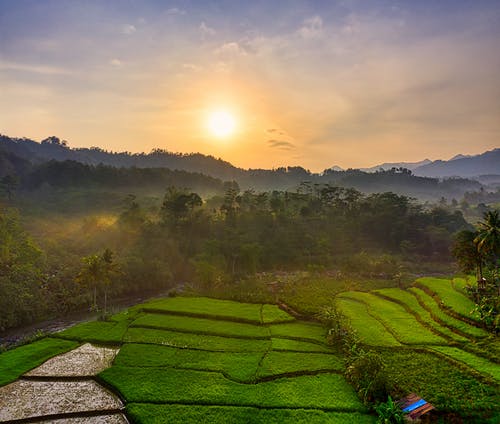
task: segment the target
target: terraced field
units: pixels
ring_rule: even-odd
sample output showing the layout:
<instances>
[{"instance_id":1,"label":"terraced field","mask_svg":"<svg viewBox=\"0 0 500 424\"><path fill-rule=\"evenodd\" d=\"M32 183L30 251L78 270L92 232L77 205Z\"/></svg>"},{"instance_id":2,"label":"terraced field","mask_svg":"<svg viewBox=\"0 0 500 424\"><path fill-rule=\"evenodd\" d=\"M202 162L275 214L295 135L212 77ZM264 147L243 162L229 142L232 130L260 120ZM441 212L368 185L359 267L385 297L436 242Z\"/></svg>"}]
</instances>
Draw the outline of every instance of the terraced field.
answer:
<instances>
[{"instance_id":1,"label":"terraced field","mask_svg":"<svg viewBox=\"0 0 500 424\"><path fill-rule=\"evenodd\" d=\"M272 423L375 423L375 417L368 412L344 377L344 358L326 344L326 330L315 322L298 321L274 305L258 305L204 298L175 297L160 299L136 306L113 316L109 320L84 323L28 345L0 354L0 387L13 382L22 386L43 383L29 371L55 356L73 350L85 343L98 344L116 354L111 366L83 384L101 383L100 391L109 389L119 396L114 405L123 403L129 421L137 423L210 423L233 422ZM441 411L465 413L469 417L487 418L491 424L500 418L500 367L499 362L500 342L462 314L468 307L464 280L430 280L418 280L417 285L407 290L391 288L362 292L352 291L339 293L334 300L351 322L366 347L380 352L386 365L386 373L396 382L399 393L417 392ZM80 417L76 411L57 416L62 419L106 415L111 422L123 422L122 410L114 406L102 411L87 411ZM61 384L79 384L79 380L59 378ZM86 393L93 393L94 387L88 386ZM461 303L460 313L452 308ZM37 421L31 416L21 420ZM51 383L59 379L49 375ZM3 406L0 390L0 412Z\"/></svg>"},{"instance_id":2,"label":"terraced field","mask_svg":"<svg viewBox=\"0 0 500 424\"><path fill-rule=\"evenodd\" d=\"M250 422L263 423L273 422L336 423L373 423L374 419L343 377L344 359L326 346L325 329L317 323L298 321L274 305L256 305L202 298L169 298L138 305L112 317L109 321L81 324L39 342L0 355L0 369L9 367L20 358L24 363L3 384L10 382L49 357L73 348L84 342L91 342L113 346L119 349L112 366L98 374L97 380L120 396L124 403L129 420L140 423L180 422L187 423ZM26 348L32 349L33 361L26 360L30 355Z\"/></svg>"},{"instance_id":3,"label":"terraced field","mask_svg":"<svg viewBox=\"0 0 500 424\"><path fill-rule=\"evenodd\" d=\"M498 355L499 340L475 324L471 316L466 314L472 303L465 295L465 286L469 283L464 279L449 280L433 278L418 279L415 285L407 290L392 288L380 289L369 292L344 292L337 295L336 304L348 318L364 344L380 351L388 368L388 372L406 391L416 391L442 410L468 410L472 414L487 411L495 417L492 422L500 418L500 390L500 359ZM468 405L461 405L467 397ZM435 382L436 378L441 380L439 386Z\"/></svg>"}]
</instances>

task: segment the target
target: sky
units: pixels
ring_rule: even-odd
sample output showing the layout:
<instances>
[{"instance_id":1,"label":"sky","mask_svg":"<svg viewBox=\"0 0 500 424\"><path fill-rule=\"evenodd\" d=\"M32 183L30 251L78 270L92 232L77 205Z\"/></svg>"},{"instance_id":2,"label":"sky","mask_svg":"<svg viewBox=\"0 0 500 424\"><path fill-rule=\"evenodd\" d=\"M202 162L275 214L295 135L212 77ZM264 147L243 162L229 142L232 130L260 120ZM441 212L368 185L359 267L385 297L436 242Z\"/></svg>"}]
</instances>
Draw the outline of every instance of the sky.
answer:
<instances>
[{"instance_id":1,"label":"sky","mask_svg":"<svg viewBox=\"0 0 500 424\"><path fill-rule=\"evenodd\" d=\"M243 168L268 168L299 165L316 172L333 166L366 167L388 162L448 159L457 154L477 154L500 146L500 0L408 0L254 1L40 0L0 0L0 134L39 140L55 134L73 147L97 146L112 151L148 152L154 148L186 153L199 152L219 157ZM210 116L221 109L234 120L234 130L221 138L210 129Z\"/></svg>"}]
</instances>

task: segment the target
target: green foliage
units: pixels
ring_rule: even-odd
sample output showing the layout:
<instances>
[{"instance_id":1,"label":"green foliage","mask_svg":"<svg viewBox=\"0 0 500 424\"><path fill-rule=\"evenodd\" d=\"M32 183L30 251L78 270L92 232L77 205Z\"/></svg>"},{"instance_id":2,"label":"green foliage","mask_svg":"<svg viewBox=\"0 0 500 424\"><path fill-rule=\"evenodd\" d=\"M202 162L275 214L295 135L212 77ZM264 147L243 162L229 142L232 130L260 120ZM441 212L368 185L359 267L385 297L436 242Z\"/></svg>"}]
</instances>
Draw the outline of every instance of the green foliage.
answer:
<instances>
[{"instance_id":1,"label":"green foliage","mask_svg":"<svg viewBox=\"0 0 500 424\"><path fill-rule=\"evenodd\" d=\"M350 358L345 373L346 379L353 385L362 400L366 403L380 401L387 398L388 393L391 388L391 384L385 371L386 366L381 356L375 352L367 352L361 351L357 355Z\"/></svg>"},{"instance_id":2,"label":"green foliage","mask_svg":"<svg viewBox=\"0 0 500 424\"><path fill-rule=\"evenodd\" d=\"M118 274L118 269L116 264L113 260L113 254L110 249L105 249L103 253L99 255L96 254L87 256L82 259L82 268L76 280L94 291L94 296L92 310L98 310L97 301L97 291L100 290L104 292L104 314L107 314L107 297L108 289L111 284L114 275Z\"/></svg>"},{"instance_id":3,"label":"green foliage","mask_svg":"<svg viewBox=\"0 0 500 424\"><path fill-rule=\"evenodd\" d=\"M300 322L294 322L292 323L276 324L268 326L272 337L281 337L295 339L297 340L310 341L322 343L326 343L326 330L319 324Z\"/></svg>"},{"instance_id":4,"label":"green foliage","mask_svg":"<svg viewBox=\"0 0 500 424\"><path fill-rule=\"evenodd\" d=\"M391 399L393 398L389 395L386 402L382 402L375 406L375 410L378 414L378 418L377 423L382 424L405 424L405 415L398 404Z\"/></svg>"},{"instance_id":5,"label":"green foliage","mask_svg":"<svg viewBox=\"0 0 500 424\"><path fill-rule=\"evenodd\" d=\"M272 338L272 350L283 351L310 352L321 352L332 353L332 350L326 346L315 343L307 342L303 341L280 338Z\"/></svg>"},{"instance_id":6,"label":"green foliage","mask_svg":"<svg viewBox=\"0 0 500 424\"><path fill-rule=\"evenodd\" d=\"M178 297L157 299L146 303L142 305L143 310L152 312L161 311L192 315L196 315L201 317L217 319L233 319L256 324L261 324L261 306L263 305L236 302L227 300L214 299L203 297L184 297L180 296ZM276 306L269 305L271 310L276 309L280 311Z\"/></svg>"},{"instance_id":7,"label":"green foliage","mask_svg":"<svg viewBox=\"0 0 500 424\"><path fill-rule=\"evenodd\" d=\"M390 288L388 289L381 289L374 292L380 294L402 304L425 325L429 327L436 332L441 334L454 341L462 343L468 341L468 339L454 332L447 327L439 324L438 322L433 319L432 314L420 305L416 297L411 292L404 290Z\"/></svg>"},{"instance_id":8,"label":"green foliage","mask_svg":"<svg viewBox=\"0 0 500 424\"><path fill-rule=\"evenodd\" d=\"M227 406L175 405L162 405L131 403L126 408L127 414L138 424L153 424L176 423L196 424L202 422L208 424L217 424L224 423L233 424L240 423L263 424L275 424L287 422L301 424L373 424L375 420L372 416L356 412L330 412L314 409L263 409L251 407Z\"/></svg>"},{"instance_id":9,"label":"green foliage","mask_svg":"<svg viewBox=\"0 0 500 424\"><path fill-rule=\"evenodd\" d=\"M290 315L286 312L277 307L276 305L264 304L262 307L262 323L266 324L275 323L281 323L293 321L296 319Z\"/></svg>"},{"instance_id":10,"label":"green foliage","mask_svg":"<svg viewBox=\"0 0 500 424\"><path fill-rule=\"evenodd\" d=\"M457 347L447 346L434 346L429 349L439 352L467 365L468 366L481 373L491 377L500 382L500 366L498 363L494 363L484 358L463 350Z\"/></svg>"},{"instance_id":11,"label":"green foliage","mask_svg":"<svg viewBox=\"0 0 500 424\"><path fill-rule=\"evenodd\" d=\"M446 340L436 335L419 323L414 316L407 312L401 305L381 298L370 293L353 292L349 292L342 295L365 303L371 315L381 322L395 337L400 342L404 344L446 344Z\"/></svg>"},{"instance_id":12,"label":"green foliage","mask_svg":"<svg viewBox=\"0 0 500 424\"><path fill-rule=\"evenodd\" d=\"M260 360L262 359L263 353L259 352L252 353L250 352L214 352L186 349L180 349L171 347L139 344L125 344L121 349L114 362L114 365L124 367L170 367L180 369L187 369L220 372L232 380L243 382L254 382Z\"/></svg>"},{"instance_id":13,"label":"green foliage","mask_svg":"<svg viewBox=\"0 0 500 424\"><path fill-rule=\"evenodd\" d=\"M420 352L409 350L386 350L382 352L386 366L385 370L390 380L395 382L399 395L404 395L414 392L436 407L440 412L458 412L465 417L486 417L497 411L500 403L500 396L497 387L485 384L467 372L451 364L440 357L427 352Z\"/></svg>"},{"instance_id":14,"label":"green foliage","mask_svg":"<svg viewBox=\"0 0 500 424\"><path fill-rule=\"evenodd\" d=\"M127 413L137 424L170 424L177 423L196 424L202 422L208 424L233 423L264 424L275 424L287 422L301 424L373 424L376 420L370 415L357 412L329 412L316 409L263 409L244 406L224 406L176 405L159 405L132 403L127 405Z\"/></svg>"},{"instance_id":15,"label":"green foliage","mask_svg":"<svg viewBox=\"0 0 500 424\"><path fill-rule=\"evenodd\" d=\"M143 315L131 323L132 327L156 328L161 329L176 330L201 334L221 336L253 338L269 338L269 331L266 327L262 326L243 323L190 317L162 314L150 314Z\"/></svg>"},{"instance_id":16,"label":"green foliage","mask_svg":"<svg viewBox=\"0 0 500 424\"><path fill-rule=\"evenodd\" d=\"M77 347L79 343L72 341L62 340L54 338L46 338L12 349L0 354L0 386L4 385L13 381L23 374L40 365L48 359L59 354L64 353Z\"/></svg>"},{"instance_id":17,"label":"green foliage","mask_svg":"<svg viewBox=\"0 0 500 424\"><path fill-rule=\"evenodd\" d=\"M155 344L183 348L199 349L213 351L236 352L263 352L268 350L271 345L271 340L251 339L245 339L205 335L201 336L194 333L184 333L172 331L141 328L129 328L125 334L123 341L127 342Z\"/></svg>"},{"instance_id":18,"label":"green foliage","mask_svg":"<svg viewBox=\"0 0 500 424\"><path fill-rule=\"evenodd\" d=\"M92 321L76 325L66 330L55 334L55 336L66 339L75 340L82 342L91 342L116 344L121 343L128 326L128 322L124 321L118 322Z\"/></svg>"},{"instance_id":19,"label":"green foliage","mask_svg":"<svg viewBox=\"0 0 500 424\"><path fill-rule=\"evenodd\" d=\"M275 407L314 408L364 412L365 409L350 386L346 382L342 376L334 374L321 374L313 376L303 376L291 378L283 378L257 384L239 384L227 379L220 374L211 372L168 369L131 368L114 366L101 373L100 378L117 389L129 402L210 404Z\"/></svg>"},{"instance_id":20,"label":"green foliage","mask_svg":"<svg viewBox=\"0 0 500 424\"><path fill-rule=\"evenodd\" d=\"M2 209L0 205L0 332L10 327L30 322L41 317L46 312L47 306L44 287L40 284L43 280L42 253L25 232L21 226L18 215L15 211Z\"/></svg>"},{"instance_id":21,"label":"green foliage","mask_svg":"<svg viewBox=\"0 0 500 424\"><path fill-rule=\"evenodd\" d=\"M446 279L428 277L424 277L416 280L418 284L422 285L432 292L436 294L444 306L451 309L455 313L464 317L465 318L480 321L479 316L473 313L475 305L468 297L461 293L454 290L450 280Z\"/></svg>"},{"instance_id":22,"label":"green foliage","mask_svg":"<svg viewBox=\"0 0 500 424\"><path fill-rule=\"evenodd\" d=\"M347 316L350 321L354 331L359 335L359 342L367 345L392 347L401 345L393 336L390 332L388 332L381 322L376 319L368 313L368 307L362 302L340 295L336 298L336 302L340 310Z\"/></svg>"},{"instance_id":23,"label":"green foliage","mask_svg":"<svg viewBox=\"0 0 500 424\"><path fill-rule=\"evenodd\" d=\"M435 299L422 290L416 287L413 287L408 290L416 296L419 301L424 305L426 309L430 311L432 317L450 328L460 332L470 337L479 338L483 338L488 336L488 334L484 329L473 326L448 314L442 309L439 306Z\"/></svg>"},{"instance_id":24,"label":"green foliage","mask_svg":"<svg viewBox=\"0 0 500 424\"><path fill-rule=\"evenodd\" d=\"M325 370L342 372L344 368L343 360L340 356L333 354L313 353L281 352L271 351L265 355L257 373L258 378L290 373L291 374L303 371L318 371Z\"/></svg>"}]
</instances>

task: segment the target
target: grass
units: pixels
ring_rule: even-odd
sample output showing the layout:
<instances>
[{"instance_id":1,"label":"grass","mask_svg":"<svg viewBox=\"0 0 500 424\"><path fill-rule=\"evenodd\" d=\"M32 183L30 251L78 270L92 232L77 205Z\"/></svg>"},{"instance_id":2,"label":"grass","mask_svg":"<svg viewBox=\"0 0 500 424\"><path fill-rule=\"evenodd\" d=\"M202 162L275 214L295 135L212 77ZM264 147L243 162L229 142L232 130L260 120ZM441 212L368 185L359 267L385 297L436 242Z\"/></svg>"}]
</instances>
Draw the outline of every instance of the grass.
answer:
<instances>
[{"instance_id":1,"label":"grass","mask_svg":"<svg viewBox=\"0 0 500 424\"><path fill-rule=\"evenodd\" d=\"M286 351L309 352L321 352L330 353L333 351L325 345L318 345L320 344L296 340L281 338L272 338L272 349L279 351Z\"/></svg>"},{"instance_id":2,"label":"grass","mask_svg":"<svg viewBox=\"0 0 500 424\"><path fill-rule=\"evenodd\" d=\"M262 307L262 324L277 323L295 321L295 318L290 315L276 306L277 305L264 304Z\"/></svg>"},{"instance_id":3,"label":"grass","mask_svg":"<svg viewBox=\"0 0 500 424\"><path fill-rule=\"evenodd\" d=\"M479 321L480 317L476 314L471 312L474 310L475 305L472 300L453 288L451 280L427 277L417 279L417 283L425 287L438 296L444 306L452 310L457 314L465 318Z\"/></svg>"},{"instance_id":4,"label":"grass","mask_svg":"<svg viewBox=\"0 0 500 424\"><path fill-rule=\"evenodd\" d=\"M496 387L487 385L483 383L469 373L445 361L440 357L427 352L420 352L408 350L385 350L381 352L386 364L386 372L390 378L397 382L399 394L403 396L413 392L418 394L437 408L441 412L459 412L464 416L485 418L498 412L498 405L500 405L500 393ZM472 422L472 419L464 422Z\"/></svg>"},{"instance_id":5,"label":"grass","mask_svg":"<svg viewBox=\"0 0 500 424\"><path fill-rule=\"evenodd\" d=\"M281 337L307 341L309 340L315 342L326 343L326 330L321 325L313 323L297 322L292 323L278 324L269 326L272 337Z\"/></svg>"},{"instance_id":6,"label":"grass","mask_svg":"<svg viewBox=\"0 0 500 424\"><path fill-rule=\"evenodd\" d=\"M222 423L229 424L245 423L250 424L271 424L286 423L309 424L375 424L375 417L355 412L348 413L336 412L328 412L312 409L262 409L250 407L220 406L214 405L210 406L190 405L161 405L132 403L127 405L126 411L133 421L139 424L155 424L184 423L189 424L193 423L218 424Z\"/></svg>"},{"instance_id":7,"label":"grass","mask_svg":"<svg viewBox=\"0 0 500 424\"><path fill-rule=\"evenodd\" d=\"M258 378L273 376L281 374L296 373L303 371L310 371L329 370L341 372L344 368L344 362L343 358L333 354L311 353L281 352L272 351L265 355L257 374Z\"/></svg>"},{"instance_id":8,"label":"grass","mask_svg":"<svg viewBox=\"0 0 500 424\"><path fill-rule=\"evenodd\" d=\"M349 319L353 328L361 338L362 343L373 346L379 346L392 347L401 345L386 329L379 321L368 314L367 307L364 303L348 298L343 298L341 294L336 298L336 303L339 308Z\"/></svg>"},{"instance_id":9,"label":"grass","mask_svg":"<svg viewBox=\"0 0 500 424\"><path fill-rule=\"evenodd\" d=\"M448 328L440 324L434 320L430 312L423 308L419 303L415 296L410 292L396 288L390 288L378 290L375 292L381 294L405 305L413 314L417 315L424 324L428 326L454 341L462 343L468 341L468 339L452 331Z\"/></svg>"},{"instance_id":10,"label":"grass","mask_svg":"<svg viewBox=\"0 0 500 424\"><path fill-rule=\"evenodd\" d=\"M155 314L149 313L140 317L131 323L131 327L137 327L156 328L190 332L200 334L252 338L269 338L269 330L263 326L243 323L191 317L162 314Z\"/></svg>"},{"instance_id":11,"label":"grass","mask_svg":"<svg viewBox=\"0 0 500 424\"><path fill-rule=\"evenodd\" d=\"M222 372L231 379L243 382L250 382L254 381L259 363L263 356L263 352L255 352L251 353L245 352L209 352L196 350L172 348L172 347L137 344L126 344L120 351L115 360L114 365L129 367L169 367L181 369L189 369Z\"/></svg>"},{"instance_id":12,"label":"grass","mask_svg":"<svg viewBox=\"0 0 500 424\"><path fill-rule=\"evenodd\" d=\"M79 324L61 332L55 334L56 337L84 342L92 342L108 344L116 344L121 343L128 326L128 322L126 321L113 322L101 321L92 321L85 323Z\"/></svg>"},{"instance_id":13,"label":"grass","mask_svg":"<svg viewBox=\"0 0 500 424\"><path fill-rule=\"evenodd\" d=\"M466 287L470 285L476 285L475 278L469 277L465 278L453 278L452 283L452 287L459 292L464 295L467 295Z\"/></svg>"},{"instance_id":14,"label":"grass","mask_svg":"<svg viewBox=\"0 0 500 424\"><path fill-rule=\"evenodd\" d=\"M448 356L456 360L464 363L479 372L487 375L500 382L500 365L491 362L484 358L455 347L445 346L436 346L431 348L431 349Z\"/></svg>"},{"instance_id":15,"label":"grass","mask_svg":"<svg viewBox=\"0 0 500 424\"><path fill-rule=\"evenodd\" d=\"M280 298L287 304L296 310L308 315L314 315L318 313L325 307L333 304L338 293L353 290L359 290L366 291L383 287L394 286L395 281L364 279L362 282L312 274L307 272L303 272L295 275L291 274L284 277L277 277L285 279L285 283L282 292L280 292Z\"/></svg>"},{"instance_id":16,"label":"grass","mask_svg":"<svg viewBox=\"0 0 500 424\"><path fill-rule=\"evenodd\" d=\"M471 325L463 321L453 317L448 314L440 308L434 299L421 289L416 287L413 287L408 290L418 298L431 313L434 318L442 322L448 327L453 328L470 337L477 338L482 338L490 336L486 330Z\"/></svg>"},{"instance_id":17,"label":"grass","mask_svg":"<svg viewBox=\"0 0 500 424\"><path fill-rule=\"evenodd\" d=\"M204 335L203 337L197 334L183 333L173 331L138 328L129 328L124 337L124 342L155 344L182 348L201 349L209 351L240 352L264 352L271 348L271 340L249 339L243 339L215 336Z\"/></svg>"},{"instance_id":18,"label":"grass","mask_svg":"<svg viewBox=\"0 0 500 424\"><path fill-rule=\"evenodd\" d=\"M142 309L146 311L160 311L185 314L196 315L203 317L219 319L226 319L230 318L257 324L261 323L261 304L240 303L228 300L222 300L203 297L172 297L153 300L142 305ZM280 309L273 305L275 309Z\"/></svg>"},{"instance_id":19,"label":"grass","mask_svg":"<svg viewBox=\"0 0 500 424\"><path fill-rule=\"evenodd\" d=\"M100 377L108 384L115 387L128 402L149 403L177 403L272 407L315 408L365 412L365 408L357 397L355 393L342 376L335 374L323 374L290 378L284 378L257 384L241 384L227 379L220 373L171 369L155 369L122 367L114 366L101 373Z\"/></svg>"},{"instance_id":20,"label":"grass","mask_svg":"<svg viewBox=\"0 0 500 424\"><path fill-rule=\"evenodd\" d=\"M50 358L59 354L64 353L77 347L77 342L53 338L45 338L29 344L18 347L0 354L0 386L7 384L17 379L23 374L40 365Z\"/></svg>"},{"instance_id":21,"label":"grass","mask_svg":"<svg viewBox=\"0 0 500 424\"><path fill-rule=\"evenodd\" d=\"M413 345L438 344L447 344L446 340L436 335L419 323L414 316L409 313L400 305L394 302L383 299L371 293L353 292L342 293L342 297L351 298L365 303L368 307L369 312L387 328L389 328L398 341L404 344Z\"/></svg>"}]
</instances>

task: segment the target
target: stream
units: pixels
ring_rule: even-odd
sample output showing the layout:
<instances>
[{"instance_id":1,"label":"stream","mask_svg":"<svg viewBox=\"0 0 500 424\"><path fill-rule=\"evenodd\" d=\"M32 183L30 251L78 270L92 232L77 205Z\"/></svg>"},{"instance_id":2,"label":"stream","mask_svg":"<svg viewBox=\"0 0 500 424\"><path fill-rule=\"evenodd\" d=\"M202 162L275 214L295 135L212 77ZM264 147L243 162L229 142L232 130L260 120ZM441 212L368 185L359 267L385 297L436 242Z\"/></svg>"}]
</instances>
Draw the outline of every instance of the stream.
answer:
<instances>
[{"instance_id":1,"label":"stream","mask_svg":"<svg viewBox=\"0 0 500 424\"><path fill-rule=\"evenodd\" d=\"M6 331L0 334L0 348L10 348L34 336L39 333L49 334L61 331L82 322L97 320L101 313L93 311L77 311L69 314L65 316L30 324L30 325L13 328ZM153 294L151 293L141 296L136 296L119 299L112 304L109 311L114 314L136 304L145 302L152 299L165 296L174 288L167 291Z\"/></svg>"}]
</instances>

